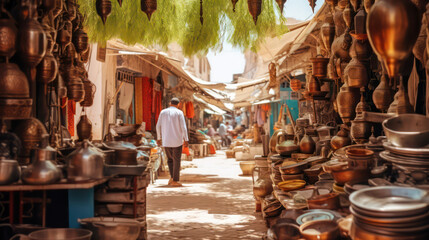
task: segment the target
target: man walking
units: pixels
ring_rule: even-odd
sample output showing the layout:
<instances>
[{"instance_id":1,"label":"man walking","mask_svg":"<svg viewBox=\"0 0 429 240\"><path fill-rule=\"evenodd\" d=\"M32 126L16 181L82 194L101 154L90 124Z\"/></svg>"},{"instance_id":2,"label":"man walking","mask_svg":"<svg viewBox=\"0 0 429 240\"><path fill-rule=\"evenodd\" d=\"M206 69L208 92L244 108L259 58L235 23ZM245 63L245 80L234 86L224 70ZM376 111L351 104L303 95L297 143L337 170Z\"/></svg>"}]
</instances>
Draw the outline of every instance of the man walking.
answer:
<instances>
[{"instance_id":1,"label":"man walking","mask_svg":"<svg viewBox=\"0 0 429 240\"><path fill-rule=\"evenodd\" d=\"M228 145L227 132L227 128L223 122L221 122L219 127L218 132L221 137L222 141L222 145L226 147L230 146Z\"/></svg>"},{"instance_id":2,"label":"man walking","mask_svg":"<svg viewBox=\"0 0 429 240\"><path fill-rule=\"evenodd\" d=\"M186 147L188 146L188 137L186 124L183 112L177 108L180 102L179 98L172 98L170 102L170 107L161 111L156 128L157 133L158 145L162 145L167 156L168 160L168 164L171 177L167 185L177 187L183 186L179 181L180 179L181 153L182 155L182 144Z\"/></svg>"}]
</instances>

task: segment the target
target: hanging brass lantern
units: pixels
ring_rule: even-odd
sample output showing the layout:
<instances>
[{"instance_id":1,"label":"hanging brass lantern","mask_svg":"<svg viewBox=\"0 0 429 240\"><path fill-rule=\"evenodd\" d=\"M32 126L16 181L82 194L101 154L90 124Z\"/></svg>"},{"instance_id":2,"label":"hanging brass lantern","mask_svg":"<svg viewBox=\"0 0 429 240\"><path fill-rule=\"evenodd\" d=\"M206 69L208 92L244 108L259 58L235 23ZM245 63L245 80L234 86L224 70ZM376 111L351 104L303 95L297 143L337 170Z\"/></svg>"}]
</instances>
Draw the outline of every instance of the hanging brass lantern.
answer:
<instances>
[{"instance_id":1,"label":"hanging brass lantern","mask_svg":"<svg viewBox=\"0 0 429 240\"><path fill-rule=\"evenodd\" d=\"M233 12L235 12L236 2L237 4L238 0L231 0L233 8Z\"/></svg>"},{"instance_id":2,"label":"hanging brass lantern","mask_svg":"<svg viewBox=\"0 0 429 240\"><path fill-rule=\"evenodd\" d=\"M248 7L249 11L253 18L255 25L256 25L259 14L260 15L262 7L262 0L248 0Z\"/></svg>"},{"instance_id":3,"label":"hanging brass lantern","mask_svg":"<svg viewBox=\"0 0 429 240\"><path fill-rule=\"evenodd\" d=\"M277 3L280 9L281 13L283 13L284 3L285 5L286 0L276 0Z\"/></svg>"},{"instance_id":4,"label":"hanging brass lantern","mask_svg":"<svg viewBox=\"0 0 429 240\"><path fill-rule=\"evenodd\" d=\"M316 5L316 0L308 0L309 2L309 4L312 9L312 10L314 14L314 9Z\"/></svg>"},{"instance_id":5,"label":"hanging brass lantern","mask_svg":"<svg viewBox=\"0 0 429 240\"><path fill-rule=\"evenodd\" d=\"M152 15L157 9L157 0L141 0L141 10L146 13L149 20L150 21Z\"/></svg>"},{"instance_id":6,"label":"hanging brass lantern","mask_svg":"<svg viewBox=\"0 0 429 240\"><path fill-rule=\"evenodd\" d=\"M204 22L203 15L203 0L200 0L200 22L202 26L203 24L203 20Z\"/></svg>"},{"instance_id":7,"label":"hanging brass lantern","mask_svg":"<svg viewBox=\"0 0 429 240\"><path fill-rule=\"evenodd\" d=\"M117 0L120 7L122 6L122 0Z\"/></svg>"},{"instance_id":8,"label":"hanging brass lantern","mask_svg":"<svg viewBox=\"0 0 429 240\"><path fill-rule=\"evenodd\" d=\"M96 7L97 13L101 18L104 25L106 21L108 16L110 15L112 7L111 5L111 1L109 0L96 0Z\"/></svg>"}]
</instances>

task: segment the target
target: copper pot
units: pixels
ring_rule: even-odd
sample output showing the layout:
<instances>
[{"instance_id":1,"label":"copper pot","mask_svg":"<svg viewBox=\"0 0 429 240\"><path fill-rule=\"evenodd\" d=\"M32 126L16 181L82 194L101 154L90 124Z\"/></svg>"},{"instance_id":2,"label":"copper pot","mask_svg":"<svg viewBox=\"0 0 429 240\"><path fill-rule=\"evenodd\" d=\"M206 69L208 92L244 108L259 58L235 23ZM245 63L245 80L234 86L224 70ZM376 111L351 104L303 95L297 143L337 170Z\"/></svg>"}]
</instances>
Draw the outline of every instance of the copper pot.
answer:
<instances>
[{"instance_id":1,"label":"copper pot","mask_svg":"<svg viewBox=\"0 0 429 240\"><path fill-rule=\"evenodd\" d=\"M52 54L51 52L47 52L47 53L37 67L37 81L41 82L41 83L45 84L49 83L53 81L57 75L58 71L58 64L56 59Z\"/></svg>"},{"instance_id":2,"label":"copper pot","mask_svg":"<svg viewBox=\"0 0 429 240\"><path fill-rule=\"evenodd\" d=\"M345 71L345 75L347 76L348 84L349 87L359 88L364 87L368 84L369 78L369 74L367 69L369 68L369 62L367 61L361 61L356 58L353 58L349 63L346 68Z\"/></svg>"},{"instance_id":3,"label":"copper pot","mask_svg":"<svg viewBox=\"0 0 429 240\"><path fill-rule=\"evenodd\" d=\"M419 12L415 4L409 1L385 0L378 0L372 7L367 19L367 29L371 45L376 53L383 61L391 78L398 75L401 67L401 62L406 59L412 50L420 31L421 22Z\"/></svg>"},{"instance_id":4,"label":"copper pot","mask_svg":"<svg viewBox=\"0 0 429 240\"><path fill-rule=\"evenodd\" d=\"M262 8L262 0L247 0L248 4L248 7L249 11L253 18L255 25L256 25L259 14L260 15Z\"/></svg>"},{"instance_id":5,"label":"copper pot","mask_svg":"<svg viewBox=\"0 0 429 240\"><path fill-rule=\"evenodd\" d=\"M91 139L92 137L92 124L90 120L88 119L87 115L82 115L78 124L77 125L77 134L79 138L79 140Z\"/></svg>"},{"instance_id":6,"label":"copper pot","mask_svg":"<svg viewBox=\"0 0 429 240\"><path fill-rule=\"evenodd\" d=\"M20 25L18 32L18 54L20 58L27 66L32 67L36 67L40 63L44 56L46 52L47 46L47 40L46 35L42 27L38 21L31 18L29 18Z\"/></svg>"},{"instance_id":7,"label":"copper pot","mask_svg":"<svg viewBox=\"0 0 429 240\"><path fill-rule=\"evenodd\" d=\"M277 144L282 142L285 141L286 141L287 135L287 133L283 130L276 130L272 136L271 136L269 145L270 147L270 151L273 153L277 153L276 148Z\"/></svg>"},{"instance_id":8,"label":"copper pot","mask_svg":"<svg viewBox=\"0 0 429 240\"><path fill-rule=\"evenodd\" d=\"M340 130L337 134L337 135L332 138L330 144L332 148L332 149L337 150L343 147L347 146L351 144L351 140L349 136L349 129L344 125L342 125Z\"/></svg>"},{"instance_id":9,"label":"copper pot","mask_svg":"<svg viewBox=\"0 0 429 240\"><path fill-rule=\"evenodd\" d=\"M68 82L67 85L67 97L71 100L75 101L76 102L80 102L84 100L85 94L84 86L81 80L77 78L77 79Z\"/></svg>"},{"instance_id":10,"label":"copper pot","mask_svg":"<svg viewBox=\"0 0 429 240\"><path fill-rule=\"evenodd\" d=\"M106 21L108 16L110 15L112 6L111 5L111 1L109 0L96 0L96 7L97 13L101 18L104 25Z\"/></svg>"},{"instance_id":11,"label":"copper pot","mask_svg":"<svg viewBox=\"0 0 429 240\"><path fill-rule=\"evenodd\" d=\"M55 0L55 3L56 1L55 7L52 12L54 18L55 18L62 12L63 8L63 0Z\"/></svg>"},{"instance_id":12,"label":"copper pot","mask_svg":"<svg viewBox=\"0 0 429 240\"><path fill-rule=\"evenodd\" d=\"M334 40L335 36L335 27L332 15L328 15L325 19L325 23L321 26L321 33L322 41L326 49L330 52L331 50L331 46Z\"/></svg>"},{"instance_id":13,"label":"copper pot","mask_svg":"<svg viewBox=\"0 0 429 240\"><path fill-rule=\"evenodd\" d=\"M359 101L359 89L357 88L353 88L348 86L346 82L341 88L339 93L338 94L337 98L338 112L340 116L344 123L347 123L351 121L355 116L355 108Z\"/></svg>"},{"instance_id":14,"label":"copper pot","mask_svg":"<svg viewBox=\"0 0 429 240\"><path fill-rule=\"evenodd\" d=\"M315 58L310 58L310 60L312 63L313 69L312 67L313 75L320 78L323 78L327 76L327 66L329 62L329 58L317 57Z\"/></svg>"},{"instance_id":15,"label":"copper pot","mask_svg":"<svg viewBox=\"0 0 429 240\"><path fill-rule=\"evenodd\" d=\"M30 155L31 149L37 148L42 139L42 135L47 134L45 126L38 119L34 118L23 120L18 121L16 126L13 128L15 134L21 139L23 149L19 156L27 157L31 156Z\"/></svg>"},{"instance_id":16,"label":"copper pot","mask_svg":"<svg viewBox=\"0 0 429 240\"><path fill-rule=\"evenodd\" d=\"M367 142L370 136L371 136L371 132L372 124L369 122L364 121L360 119L356 119L352 121L351 122L351 131L350 131L352 139L357 143L362 143Z\"/></svg>"},{"instance_id":17,"label":"copper pot","mask_svg":"<svg viewBox=\"0 0 429 240\"><path fill-rule=\"evenodd\" d=\"M9 58L13 56L15 54L18 31L15 25L15 22L8 12L6 12L9 17L10 18L4 18L0 19L0 56L3 56Z\"/></svg>"},{"instance_id":18,"label":"copper pot","mask_svg":"<svg viewBox=\"0 0 429 240\"><path fill-rule=\"evenodd\" d=\"M84 79L83 84L84 84L85 96L84 100L79 104L83 107L89 107L93 105L94 95L96 91L96 87L90 80L86 79Z\"/></svg>"},{"instance_id":19,"label":"copper pot","mask_svg":"<svg viewBox=\"0 0 429 240\"><path fill-rule=\"evenodd\" d=\"M338 193L334 193L320 194L317 188L315 188L311 197L307 200L309 210L310 209L328 209L333 210L341 208L340 202L339 195Z\"/></svg>"},{"instance_id":20,"label":"copper pot","mask_svg":"<svg viewBox=\"0 0 429 240\"><path fill-rule=\"evenodd\" d=\"M58 30L57 39L56 38L57 43L63 46L64 47L68 46L71 42L72 38L72 34L73 26L71 21L64 21L62 28L61 28Z\"/></svg>"},{"instance_id":21,"label":"copper pot","mask_svg":"<svg viewBox=\"0 0 429 240\"><path fill-rule=\"evenodd\" d=\"M87 34L81 29L80 28L73 33L73 39L72 41L75 46L77 54L78 53L82 53L88 50L89 43L89 39Z\"/></svg>"},{"instance_id":22,"label":"copper pot","mask_svg":"<svg viewBox=\"0 0 429 240\"><path fill-rule=\"evenodd\" d=\"M374 104L377 108L378 109L383 112L386 112L393 100L393 94L394 94L391 88L388 83L386 75L383 74L380 80L380 83L374 91L372 97Z\"/></svg>"},{"instance_id":23,"label":"copper pot","mask_svg":"<svg viewBox=\"0 0 429 240\"><path fill-rule=\"evenodd\" d=\"M29 84L26 76L19 68L16 64L10 63L0 63L0 98L29 98Z\"/></svg>"}]
</instances>

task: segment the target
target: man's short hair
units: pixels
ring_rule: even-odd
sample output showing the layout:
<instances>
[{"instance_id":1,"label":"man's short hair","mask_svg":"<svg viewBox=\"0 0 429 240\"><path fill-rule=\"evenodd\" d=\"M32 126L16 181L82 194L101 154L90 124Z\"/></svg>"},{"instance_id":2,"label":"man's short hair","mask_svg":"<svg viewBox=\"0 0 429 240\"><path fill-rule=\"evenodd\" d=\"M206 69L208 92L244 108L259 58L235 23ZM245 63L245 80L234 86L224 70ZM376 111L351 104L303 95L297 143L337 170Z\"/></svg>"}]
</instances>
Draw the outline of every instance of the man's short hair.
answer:
<instances>
[{"instance_id":1,"label":"man's short hair","mask_svg":"<svg viewBox=\"0 0 429 240\"><path fill-rule=\"evenodd\" d=\"M171 99L170 103L174 105L178 105L180 102L181 101L177 98L175 97Z\"/></svg>"}]
</instances>

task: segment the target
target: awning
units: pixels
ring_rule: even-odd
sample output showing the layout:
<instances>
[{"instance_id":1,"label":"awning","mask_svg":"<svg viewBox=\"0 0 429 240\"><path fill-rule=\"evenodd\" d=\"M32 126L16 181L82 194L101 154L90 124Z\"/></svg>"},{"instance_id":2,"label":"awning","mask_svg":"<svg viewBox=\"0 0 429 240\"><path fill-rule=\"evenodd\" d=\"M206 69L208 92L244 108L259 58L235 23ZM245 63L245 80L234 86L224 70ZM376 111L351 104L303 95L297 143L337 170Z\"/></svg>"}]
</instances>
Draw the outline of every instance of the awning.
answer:
<instances>
[{"instance_id":1,"label":"awning","mask_svg":"<svg viewBox=\"0 0 429 240\"><path fill-rule=\"evenodd\" d=\"M220 90L224 90L226 86L226 84L222 83L208 82L201 79L193 75L193 74L186 70L184 70L190 77L193 81L201 87L204 88L216 89Z\"/></svg>"},{"instance_id":2,"label":"awning","mask_svg":"<svg viewBox=\"0 0 429 240\"><path fill-rule=\"evenodd\" d=\"M227 112L205 101L204 99L200 98L194 94L193 97L196 101L201 103L207 107L203 110L210 114L221 115L225 114Z\"/></svg>"}]
</instances>

